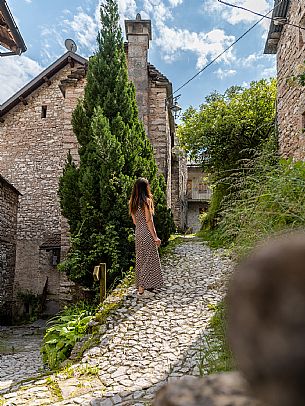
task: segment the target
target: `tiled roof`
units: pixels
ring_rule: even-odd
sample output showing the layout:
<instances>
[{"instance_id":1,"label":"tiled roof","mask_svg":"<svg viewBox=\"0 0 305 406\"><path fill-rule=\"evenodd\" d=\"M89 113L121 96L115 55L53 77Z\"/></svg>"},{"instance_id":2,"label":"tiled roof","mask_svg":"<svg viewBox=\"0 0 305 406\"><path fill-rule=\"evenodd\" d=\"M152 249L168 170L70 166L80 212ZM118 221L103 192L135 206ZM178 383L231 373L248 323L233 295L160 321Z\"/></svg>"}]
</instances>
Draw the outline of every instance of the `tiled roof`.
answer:
<instances>
[{"instance_id":1,"label":"tiled roof","mask_svg":"<svg viewBox=\"0 0 305 406\"><path fill-rule=\"evenodd\" d=\"M160 72L155 66L149 63L148 64L148 73L150 77L154 80L161 82L167 83L171 83L170 82L167 77Z\"/></svg>"},{"instance_id":2,"label":"tiled roof","mask_svg":"<svg viewBox=\"0 0 305 406\"><path fill-rule=\"evenodd\" d=\"M21 53L26 51L26 46L20 33L16 25L13 17L11 13L5 0L0 0L0 45L10 51L6 53L5 52L1 52L2 55L9 54L13 54L20 55Z\"/></svg>"},{"instance_id":3,"label":"tiled roof","mask_svg":"<svg viewBox=\"0 0 305 406\"><path fill-rule=\"evenodd\" d=\"M61 246L61 235L59 234L54 234L49 236L48 236L44 239L42 244L40 245L40 249L45 249L60 248Z\"/></svg>"},{"instance_id":4,"label":"tiled roof","mask_svg":"<svg viewBox=\"0 0 305 406\"><path fill-rule=\"evenodd\" d=\"M0 174L0 182L3 183L12 189L16 194L21 195L21 193L9 182L3 177Z\"/></svg>"}]
</instances>

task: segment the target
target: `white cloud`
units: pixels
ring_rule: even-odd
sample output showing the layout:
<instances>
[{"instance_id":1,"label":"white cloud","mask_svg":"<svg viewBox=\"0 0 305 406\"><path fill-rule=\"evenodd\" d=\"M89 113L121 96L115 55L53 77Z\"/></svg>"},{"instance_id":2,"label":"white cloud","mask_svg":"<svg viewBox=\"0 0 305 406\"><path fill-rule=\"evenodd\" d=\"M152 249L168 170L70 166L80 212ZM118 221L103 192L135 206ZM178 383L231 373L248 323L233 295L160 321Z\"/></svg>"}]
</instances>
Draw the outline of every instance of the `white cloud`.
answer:
<instances>
[{"instance_id":1,"label":"white cloud","mask_svg":"<svg viewBox=\"0 0 305 406\"><path fill-rule=\"evenodd\" d=\"M104 0L99 0L94 13L89 15L82 7L78 7L77 13L70 18L66 17L63 21L61 32L67 31L67 27L72 29L74 38L83 55L90 55L96 49L96 40L99 28L100 28L100 7ZM136 0L118 0L120 19L120 24L124 33L124 19L135 19L137 12ZM64 10L66 15L66 10Z\"/></svg>"},{"instance_id":2,"label":"white cloud","mask_svg":"<svg viewBox=\"0 0 305 406\"><path fill-rule=\"evenodd\" d=\"M197 33L186 30L171 28L165 25L159 27L159 35L155 42L163 52L164 59L169 62L173 61L178 57L180 52L191 52L197 56L197 61L196 65L197 69L201 69L208 61L210 59L215 57L224 50L227 45L234 41L234 37L225 35L224 30L216 29L206 33L202 32ZM234 57L231 50L218 60L221 60L227 62L234 60Z\"/></svg>"},{"instance_id":3,"label":"white cloud","mask_svg":"<svg viewBox=\"0 0 305 406\"><path fill-rule=\"evenodd\" d=\"M97 22L95 18L89 15L82 10L77 13L77 14L73 16L72 20L65 19L64 22L65 25L70 27L74 31L76 43L81 46L91 49L93 44L94 44L96 39L98 30L98 26Z\"/></svg>"},{"instance_id":4,"label":"white cloud","mask_svg":"<svg viewBox=\"0 0 305 406\"><path fill-rule=\"evenodd\" d=\"M261 77L262 76L264 78L269 79L271 77L276 77L277 75L276 67L275 65L271 67L265 67L262 71Z\"/></svg>"},{"instance_id":5,"label":"white cloud","mask_svg":"<svg viewBox=\"0 0 305 406\"><path fill-rule=\"evenodd\" d=\"M225 78L230 77L236 75L237 71L232 69L229 69L225 70L221 68L218 69L218 70L214 72L218 78L220 78L222 80Z\"/></svg>"},{"instance_id":6,"label":"white cloud","mask_svg":"<svg viewBox=\"0 0 305 406\"><path fill-rule=\"evenodd\" d=\"M276 69L275 56L273 55L265 55L261 53L254 53L239 59L237 64L241 67L247 68L251 68L255 69L256 72L259 72L259 76L262 77L276 76Z\"/></svg>"},{"instance_id":7,"label":"white cloud","mask_svg":"<svg viewBox=\"0 0 305 406\"><path fill-rule=\"evenodd\" d=\"M203 6L203 10L210 14L216 12L220 14L223 19L234 25L242 22L247 23L251 23L257 21L260 17L245 10L240 9L231 7L223 4L215 0L207 0ZM254 11L261 14L266 14L273 6L273 1L269 0L235 0L234 3L235 5L244 7ZM265 22L269 25L270 21L266 18Z\"/></svg>"},{"instance_id":8,"label":"white cloud","mask_svg":"<svg viewBox=\"0 0 305 406\"><path fill-rule=\"evenodd\" d=\"M6 100L19 90L26 84L34 77L38 75L43 69L41 65L32 59L26 56L22 55L20 56L12 56L0 59L0 81L1 85L0 102L1 103L5 102Z\"/></svg>"},{"instance_id":9,"label":"white cloud","mask_svg":"<svg viewBox=\"0 0 305 406\"><path fill-rule=\"evenodd\" d=\"M175 7L183 3L183 0L169 0L170 5L173 7Z\"/></svg>"},{"instance_id":10,"label":"white cloud","mask_svg":"<svg viewBox=\"0 0 305 406\"><path fill-rule=\"evenodd\" d=\"M135 19L137 11L137 7L136 2L135 0L118 0L119 10L121 20L123 20L127 18Z\"/></svg>"},{"instance_id":11,"label":"white cloud","mask_svg":"<svg viewBox=\"0 0 305 406\"><path fill-rule=\"evenodd\" d=\"M196 68L200 69L207 63L209 59L214 57L223 51L225 47L234 41L235 37L230 35L226 35L222 29L213 29L208 32L193 32L189 30L169 26L168 20L173 20L171 10L166 6L162 0L144 0L143 6L145 11L152 19L154 23L155 39L154 41L161 51L162 58L167 62L173 62L180 56L182 52L190 52L196 55L197 59ZM233 51L228 51L220 60L227 62L234 60Z\"/></svg>"},{"instance_id":12,"label":"white cloud","mask_svg":"<svg viewBox=\"0 0 305 406\"><path fill-rule=\"evenodd\" d=\"M25 0L25 2L30 4L31 2L32 4L32 0Z\"/></svg>"},{"instance_id":13,"label":"white cloud","mask_svg":"<svg viewBox=\"0 0 305 406\"><path fill-rule=\"evenodd\" d=\"M241 59L240 61L242 65L242 66L247 67L251 67L259 60L263 58L264 56L265 55L255 54L251 54L246 57Z\"/></svg>"},{"instance_id":14,"label":"white cloud","mask_svg":"<svg viewBox=\"0 0 305 406\"><path fill-rule=\"evenodd\" d=\"M64 36L64 29L59 30L57 26L47 26L41 27L41 49L40 51L42 63L45 65L49 64L66 52L66 49L64 43L67 37L66 33Z\"/></svg>"}]
</instances>

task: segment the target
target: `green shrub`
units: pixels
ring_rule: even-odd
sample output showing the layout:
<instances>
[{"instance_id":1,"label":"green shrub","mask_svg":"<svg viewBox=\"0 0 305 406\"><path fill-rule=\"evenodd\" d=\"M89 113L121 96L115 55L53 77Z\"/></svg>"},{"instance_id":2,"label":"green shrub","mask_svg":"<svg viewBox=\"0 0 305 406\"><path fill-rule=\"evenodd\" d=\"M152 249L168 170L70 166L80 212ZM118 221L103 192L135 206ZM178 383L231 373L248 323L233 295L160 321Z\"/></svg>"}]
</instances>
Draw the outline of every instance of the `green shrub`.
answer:
<instances>
[{"instance_id":1,"label":"green shrub","mask_svg":"<svg viewBox=\"0 0 305 406\"><path fill-rule=\"evenodd\" d=\"M226 328L226 310L224 301L220 301L216 306L213 306L215 313L209 324L207 333L203 338L202 347L200 352L199 369L201 376L216 373L224 372L232 370L234 366L232 354L227 341Z\"/></svg>"},{"instance_id":2,"label":"green shrub","mask_svg":"<svg viewBox=\"0 0 305 406\"><path fill-rule=\"evenodd\" d=\"M78 304L70 307L66 307L61 313L49 320L47 329L43 339L43 345L41 350L44 363L48 365L51 369L56 369L60 364L62 362L69 357L76 342L81 340L88 330L88 323L92 320L94 312L93 308L84 302Z\"/></svg>"},{"instance_id":3,"label":"green shrub","mask_svg":"<svg viewBox=\"0 0 305 406\"><path fill-rule=\"evenodd\" d=\"M229 247L238 258L248 253L257 242L273 234L305 226L305 163L281 159L277 160L271 155L262 154L253 162L245 164L243 171L231 176L230 180L232 187L231 192L226 198L221 209L221 217L217 229L209 234L208 238L215 244L220 238L223 245Z\"/></svg>"}]
</instances>

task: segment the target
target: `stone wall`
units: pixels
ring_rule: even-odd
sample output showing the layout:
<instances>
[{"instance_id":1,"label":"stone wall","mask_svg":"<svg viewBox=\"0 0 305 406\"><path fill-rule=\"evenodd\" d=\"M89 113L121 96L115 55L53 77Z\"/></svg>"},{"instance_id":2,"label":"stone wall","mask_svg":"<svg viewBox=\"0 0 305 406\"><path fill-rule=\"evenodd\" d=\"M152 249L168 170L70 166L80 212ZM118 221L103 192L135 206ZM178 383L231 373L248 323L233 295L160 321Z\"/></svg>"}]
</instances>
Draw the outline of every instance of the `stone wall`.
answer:
<instances>
[{"instance_id":1,"label":"stone wall","mask_svg":"<svg viewBox=\"0 0 305 406\"><path fill-rule=\"evenodd\" d=\"M151 80L150 82L149 95L149 99L150 103L149 108L150 113L148 127L148 135L154 148L155 157L159 170L164 176L167 186L167 203L168 207L171 207L171 144L172 146L171 135L168 120L168 111L165 107L165 102L167 95L167 91L165 86Z\"/></svg>"},{"instance_id":2,"label":"stone wall","mask_svg":"<svg viewBox=\"0 0 305 406\"><path fill-rule=\"evenodd\" d=\"M148 132L149 100L148 87L149 89L148 76L148 54L149 42L151 35L151 25L150 21L135 20L137 21L126 21L126 34L128 41L127 53L128 69L128 73L130 80L132 80L136 89L136 98L139 111L139 118L143 123L147 134Z\"/></svg>"},{"instance_id":3,"label":"stone wall","mask_svg":"<svg viewBox=\"0 0 305 406\"><path fill-rule=\"evenodd\" d=\"M186 158L184 152L179 149L179 147L174 147L172 150L172 158L171 165L172 177L171 181L172 185L171 196L171 205L173 213L174 219L176 225L180 231L184 231L187 227L187 203L186 194L187 176L188 178L187 169L187 165Z\"/></svg>"},{"instance_id":4,"label":"stone wall","mask_svg":"<svg viewBox=\"0 0 305 406\"><path fill-rule=\"evenodd\" d=\"M0 175L0 325L9 324L12 318L13 296L13 289L15 270L16 248L16 234L17 220L18 198L19 193L5 180Z\"/></svg>"},{"instance_id":5,"label":"stone wall","mask_svg":"<svg viewBox=\"0 0 305 406\"><path fill-rule=\"evenodd\" d=\"M27 105L20 103L4 116L4 122L0 124L0 172L22 193L18 215L17 238L16 271L14 293L28 290L35 294L41 294L48 278L48 294L57 298L60 282L60 276L52 259L52 252L40 248L46 240L57 239L56 245L60 247L61 225L62 221L59 202L57 194L59 177L61 176L67 153L70 148L74 157L77 157L77 142L71 128L71 115L79 96L83 94L84 80L80 80L72 91L66 90L64 97L59 85L78 65L73 68L68 65L53 77L50 83L42 85L39 89L33 92L27 101ZM42 119L42 106L46 106L46 117Z\"/></svg>"},{"instance_id":6,"label":"stone wall","mask_svg":"<svg viewBox=\"0 0 305 406\"><path fill-rule=\"evenodd\" d=\"M189 232L195 233L201 230L201 224L199 218L199 217L202 212L206 212L208 209L208 204L207 202L193 201L193 202L189 201L188 203L187 210L187 228Z\"/></svg>"},{"instance_id":7,"label":"stone wall","mask_svg":"<svg viewBox=\"0 0 305 406\"><path fill-rule=\"evenodd\" d=\"M278 107L279 141L281 155L285 157L292 157L298 160L305 160L305 137L303 129L305 128L305 95L304 88L292 86L291 84L287 83L287 79L296 73L299 65L303 64L305 57L305 32L290 26L284 25L278 47L277 58L278 80ZM305 1L291 0L287 15L287 19L293 24L305 26Z\"/></svg>"}]
</instances>

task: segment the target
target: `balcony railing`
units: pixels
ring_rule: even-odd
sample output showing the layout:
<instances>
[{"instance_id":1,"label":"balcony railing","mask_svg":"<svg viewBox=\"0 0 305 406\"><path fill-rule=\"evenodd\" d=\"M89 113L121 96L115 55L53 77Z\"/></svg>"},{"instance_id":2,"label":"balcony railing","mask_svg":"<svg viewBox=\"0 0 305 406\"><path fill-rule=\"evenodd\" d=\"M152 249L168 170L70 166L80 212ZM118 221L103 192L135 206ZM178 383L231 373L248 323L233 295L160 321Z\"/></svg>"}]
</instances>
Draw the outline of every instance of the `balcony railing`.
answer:
<instances>
[{"instance_id":1,"label":"balcony railing","mask_svg":"<svg viewBox=\"0 0 305 406\"><path fill-rule=\"evenodd\" d=\"M201 192L194 190L188 191L187 196L188 201L207 201L211 200L212 192L209 188L208 190L202 191Z\"/></svg>"}]
</instances>

